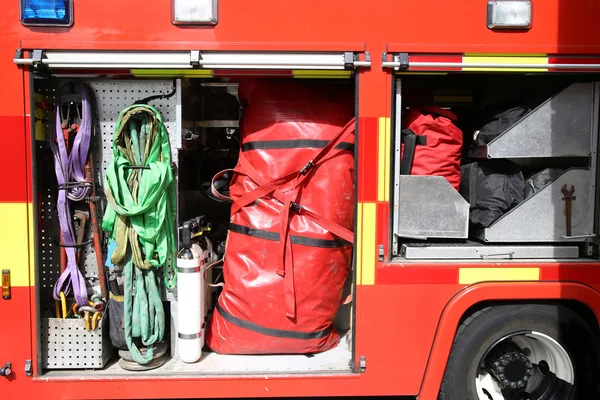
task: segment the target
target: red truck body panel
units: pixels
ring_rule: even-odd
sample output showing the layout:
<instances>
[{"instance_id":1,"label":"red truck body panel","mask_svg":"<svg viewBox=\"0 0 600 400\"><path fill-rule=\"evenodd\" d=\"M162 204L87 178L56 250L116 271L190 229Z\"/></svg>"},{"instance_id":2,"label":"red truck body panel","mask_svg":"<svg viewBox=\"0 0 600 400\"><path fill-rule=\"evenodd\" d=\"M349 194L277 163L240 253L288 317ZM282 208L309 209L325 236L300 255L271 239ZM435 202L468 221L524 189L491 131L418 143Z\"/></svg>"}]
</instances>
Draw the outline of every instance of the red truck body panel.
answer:
<instances>
[{"instance_id":1,"label":"red truck body panel","mask_svg":"<svg viewBox=\"0 0 600 400\"><path fill-rule=\"evenodd\" d=\"M14 373L9 379L0 378L0 397L7 399L28 398L97 399L138 398L261 397L381 395L417 395L424 400L435 400L455 331L464 312L481 300L570 299L582 302L600 316L600 264L580 263L510 264L509 268L497 263L467 265L456 263L389 263L378 260L375 245L384 244L386 261L389 257L389 200L378 196L379 164L386 120L391 116L392 73L381 67L381 52L459 54L550 55L600 55L600 3L592 0L552 0L533 2L533 27L527 32L493 32L486 27L486 1L449 2L444 0L416 1L381 0L369 3L345 0L284 2L262 0L250 2L219 1L219 23L213 27L180 27L170 24L170 1L127 0L75 1L74 24L71 28L30 28L20 25L18 1L5 2L0 18L0 129L3 139L4 159L0 174L0 269L11 269L12 293L10 300L0 300L0 364L12 361ZM364 220L357 234L362 251L355 300L356 314L356 356L368 360L365 373L331 375L186 377L44 378L33 361L33 377L25 376L25 360L35 360L39 353L37 346L33 242L33 204L30 114L30 73L12 62L17 49L113 50L160 50L191 49L233 51L370 51L372 67L358 72L358 208ZM470 268L507 268L507 278L526 270L538 278L528 283L480 283L472 285L461 279L461 271Z\"/></svg>"}]
</instances>

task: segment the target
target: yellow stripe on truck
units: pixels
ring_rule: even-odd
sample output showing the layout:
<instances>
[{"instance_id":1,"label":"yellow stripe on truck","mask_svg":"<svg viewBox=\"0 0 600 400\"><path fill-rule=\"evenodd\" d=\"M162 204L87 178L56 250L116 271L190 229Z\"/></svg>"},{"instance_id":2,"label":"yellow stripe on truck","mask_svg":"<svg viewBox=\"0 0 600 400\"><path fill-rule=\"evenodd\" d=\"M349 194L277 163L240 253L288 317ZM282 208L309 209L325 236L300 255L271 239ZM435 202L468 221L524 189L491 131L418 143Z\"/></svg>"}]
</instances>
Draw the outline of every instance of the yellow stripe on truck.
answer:
<instances>
[{"instance_id":1,"label":"yellow stripe on truck","mask_svg":"<svg viewBox=\"0 0 600 400\"><path fill-rule=\"evenodd\" d=\"M133 76L148 78L189 77L187 78L212 78L213 74L212 70L196 69L132 69L131 72Z\"/></svg>"},{"instance_id":2,"label":"yellow stripe on truck","mask_svg":"<svg viewBox=\"0 0 600 400\"><path fill-rule=\"evenodd\" d=\"M385 131L385 154L386 160L385 164L384 195L384 201L389 201L390 185L390 175L391 161L390 157L391 135L390 131L391 127L391 123L390 118L386 118Z\"/></svg>"},{"instance_id":3,"label":"yellow stripe on truck","mask_svg":"<svg viewBox=\"0 0 600 400\"><path fill-rule=\"evenodd\" d=\"M294 78L299 78L322 79L347 79L351 77L353 71L345 70L293 70L293 74Z\"/></svg>"},{"instance_id":4,"label":"yellow stripe on truck","mask_svg":"<svg viewBox=\"0 0 600 400\"><path fill-rule=\"evenodd\" d=\"M362 231L362 218L363 204L358 202L357 207L357 222L356 227L357 231L355 236L356 244L356 270L357 268L356 275L357 285L361 285L362 281L362 236L363 238Z\"/></svg>"},{"instance_id":5,"label":"yellow stripe on truck","mask_svg":"<svg viewBox=\"0 0 600 400\"><path fill-rule=\"evenodd\" d=\"M34 237L35 233L34 226L34 219L33 204L28 202L28 225L29 257L29 285L34 287L35 283L35 263L36 259L35 254L35 247L34 249L35 242Z\"/></svg>"},{"instance_id":6,"label":"yellow stripe on truck","mask_svg":"<svg viewBox=\"0 0 600 400\"><path fill-rule=\"evenodd\" d=\"M390 118L381 117L379 118L378 137L378 201L389 201L390 158L389 154L390 152Z\"/></svg>"},{"instance_id":7,"label":"yellow stripe on truck","mask_svg":"<svg viewBox=\"0 0 600 400\"><path fill-rule=\"evenodd\" d=\"M27 211L32 210L31 204L20 202L18 203L0 203L0 221L2 221L2 226L0 229L0 269L4 270L6 269L10 270L11 280L11 286L18 287L26 287L34 285L33 267L32 272L30 276L30 256L33 264L34 253L30 254L31 248L29 239L33 237L33 213ZM47 284L52 284L55 282L50 282Z\"/></svg>"},{"instance_id":8,"label":"yellow stripe on truck","mask_svg":"<svg viewBox=\"0 0 600 400\"><path fill-rule=\"evenodd\" d=\"M375 282L375 268L376 246L376 203L362 203L362 234L361 241L362 245L361 254L362 273L361 282L362 285L373 285Z\"/></svg>"},{"instance_id":9,"label":"yellow stripe on truck","mask_svg":"<svg viewBox=\"0 0 600 400\"><path fill-rule=\"evenodd\" d=\"M463 67L462 71L482 71L523 72L546 72L548 69L544 66L548 64L548 58L545 56L517 56L495 55L469 55L465 54L463 57L463 64L473 64L496 65L496 67ZM518 68L502 67L503 64L508 65L514 64L527 65L539 65L541 68Z\"/></svg>"},{"instance_id":10,"label":"yellow stripe on truck","mask_svg":"<svg viewBox=\"0 0 600 400\"><path fill-rule=\"evenodd\" d=\"M540 278L540 268L459 268L459 284L471 284L479 282L492 281L538 281Z\"/></svg>"}]
</instances>

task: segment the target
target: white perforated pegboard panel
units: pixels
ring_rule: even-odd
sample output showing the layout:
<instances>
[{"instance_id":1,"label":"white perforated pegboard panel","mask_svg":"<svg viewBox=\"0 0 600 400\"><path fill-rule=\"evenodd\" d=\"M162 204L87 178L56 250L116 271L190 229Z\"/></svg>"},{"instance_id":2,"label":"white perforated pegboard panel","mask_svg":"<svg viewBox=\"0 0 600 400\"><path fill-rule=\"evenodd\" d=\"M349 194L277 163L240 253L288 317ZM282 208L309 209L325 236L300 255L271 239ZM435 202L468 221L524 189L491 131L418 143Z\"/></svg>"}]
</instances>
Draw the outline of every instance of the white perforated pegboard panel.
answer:
<instances>
[{"instance_id":1,"label":"white perforated pegboard panel","mask_svg":"<svg viewBox=\"0 0 600 400\"><path fill-rule=\"evenodd\" d=\"M86 82L93 92L95 131L90 150L94 163L95 179L102 187L106 167L112 158L112 139L115 123L121 111L138 100L156 95L172 93L174 81L170 80L125 80L93 79ZM38 221L39 225L38 235L40 288L42 299L51 299L52 290L60 271L60 263L58 241L58 220L56 214L56 181L52 156L47 142L38 142L36 146L36 166L39 215ZM160 112L170 137L173 163L177 163L177 151L180 147L180 122L181 118L180 95L181 86L178 81L176 95L166 99L153 100L149 103ZM84 247L82 260L84 275L89 286L94 287L98 292L98 270L93 245ZM49 103L54 103L56 91L60 83L56 80L37 80L35 84L35 91L44 94ZM54 129L54 112L48 113L47 130ZM103 216L104 202L98 205L99 219ZM84 240L91 240L93 236L88 226Z\"/></svg>"},{"instance_id":2,"label":"white perforated pegboard panel","mask_svg":"<svg viewBox=\"0 0 600 400\"><path fill-rule=\"evenodd\" d=\"M56 244L59 233L56 211L56 178L53 176L54 172L52 165L52 155L47 143L38 143L36 151L38 155L37 166L38 164L37 179L38 183L37 202L39 208L38 227L38 236L39 276L37 280L40 290L42 299L50 299L52 295L52 289L59 275L59 248Z\"/></svg>"},{"instance_id":3,"label":"white perforated pegboard panel","mask_svg":"<svg viewBox=\"0 0 600 400\"><path fill-rule=\"evenodd\" d=\"M56 211L56 200L57 186L52 153L47 142L36 142L36 157L34 164L36 171L36 185L37 195L36 202L39 209L39 214L37 219L38 229L38 256L39 276L38 281L41 297L46 300L52 298L52 291L60 272L60 250L57 245L59 234L59 229ZM47 103L54 104L55 100L56 88L45 80L35 84L35 92L43 94ZM45 124L47 135L54 126L54 113L49 111L46 115L47 120Z\"/></svg>"},{"instance_id":4,"label":"white perforated pegboard panel","mask_svg":"<svg viewBox=\"0 0 600 400\"><path fill-rule=\"evenodd\" d=\"M93 89L96 103L98 128L97 129L101 137L102 153L97 161L103 172L112 158L112 138L116 121L121 111L138 100L151 96L172 93L174 81L168 80L91 80L86 83ZM177 94L167 99L154 100L149 103L159 111L169 134L173 157L173 161L177 163L176 149L180 148L180 138L177 120Z\"/></svg>"},{"instance_id":5,"label":"white perforated pegboard panel","mask_svg":"<svg viewBox=\"0 0 600 400\"><path fill-rule=\"evenodd\" d=\"M110 340L108 318L105 314L98 324L95 331L86 331L83 319L69 318L65 319L53 318L42 318L40 332L41 338L42 368L47 369L98 369L103 367L112 356L113 350Z\"/></svg>"},{"instance_id":6,"label":"white perforated pegboard panel","mask_svg":"<svg viewBox=\"0 0 600 400\"><path fill-rule=\"evenodd\" d=\"M95 142L96 146L93 151L95 170L99 172L102 187L107 164L113 159L112 142L115 124L121 111L141 99L156 95L169 94L173 91L173 80L91 80L86 82L94 92L96 115L96 133L98 140ZM178 104L180 85L177 83L177 91L175 95L165 99L152 100L148 103L159 111L169 135L173 162L177 164L177 151L180 147L179 110ZM95 285L97 277L97 267L93 245L86 248L84 266L88 280Z\"/></svg>"}]
</instances>

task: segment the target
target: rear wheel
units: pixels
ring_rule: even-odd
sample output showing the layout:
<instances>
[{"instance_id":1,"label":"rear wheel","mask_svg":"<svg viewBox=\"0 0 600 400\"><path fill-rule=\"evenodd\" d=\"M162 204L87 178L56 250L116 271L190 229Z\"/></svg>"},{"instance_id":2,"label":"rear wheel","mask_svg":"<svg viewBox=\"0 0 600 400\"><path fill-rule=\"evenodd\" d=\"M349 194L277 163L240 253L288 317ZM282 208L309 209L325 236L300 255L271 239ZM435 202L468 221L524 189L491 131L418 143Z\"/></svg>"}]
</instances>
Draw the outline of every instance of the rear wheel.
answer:
<instances>
[{"instance_id":1,"label":"rear wheel","mask_svg":"<svg viewBox=\"0 0 600 400\"><path fill-rule=\"evenodd\" d=\"M560 305L531 305L499 305L485 308L470 315L459 327L445 373L439 399L448 400L563 400L600 398L598 379L600 353L596 335L584 320L570 309Z\"/></svg>"}]
</instances>

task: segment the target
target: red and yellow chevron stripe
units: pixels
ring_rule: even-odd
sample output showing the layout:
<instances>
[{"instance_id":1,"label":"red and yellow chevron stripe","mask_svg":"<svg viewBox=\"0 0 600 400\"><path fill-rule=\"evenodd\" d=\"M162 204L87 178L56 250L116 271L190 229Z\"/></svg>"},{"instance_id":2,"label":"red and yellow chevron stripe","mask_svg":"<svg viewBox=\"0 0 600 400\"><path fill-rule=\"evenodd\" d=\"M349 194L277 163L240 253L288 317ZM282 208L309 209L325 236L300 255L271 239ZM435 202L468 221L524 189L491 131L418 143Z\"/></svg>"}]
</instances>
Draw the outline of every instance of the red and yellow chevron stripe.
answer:
<instances>
[{"instance_id":1,"label":"red and yellow chevron stripe","mask_svg":"<svg viewBox=\"0 0 600 400\"><path fill-rule=\"evenodd\" d=\"M33 258L33 238L32 187L29 175L31 164L27 162L30 149L30 137L24 138L24 129L29 136L29 116L0 116L0 128L4 134L4 147L11 150L5 154L5 168L0 169L0 217L2 224L0 231L0 254L2 254L2 269L10 270L11 280L11 287L28 287L34 285L34 269L30 263Z\"/></svg>"},{"instance_id":2,"label":"red and yellow chevron stripe","mask_svg":"<svg viewBox=\"0 0 600 400\"><path fill-rule=\"evenodd\" d=\"M507 263L503 265L497 263L491 264L439 263L394 263L386 264L376 270L376 284L400 284L404 285L419 284L434 284L459 285L464 286L482 282L565 281L580 282L596 286L600 283L600 269L592 263L558 263L554 262L542 263Z\"/></svg>"}]
</instances>

